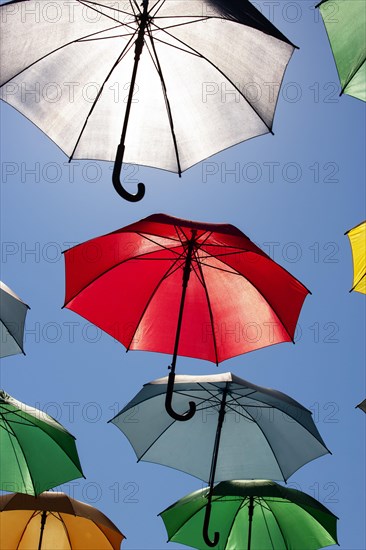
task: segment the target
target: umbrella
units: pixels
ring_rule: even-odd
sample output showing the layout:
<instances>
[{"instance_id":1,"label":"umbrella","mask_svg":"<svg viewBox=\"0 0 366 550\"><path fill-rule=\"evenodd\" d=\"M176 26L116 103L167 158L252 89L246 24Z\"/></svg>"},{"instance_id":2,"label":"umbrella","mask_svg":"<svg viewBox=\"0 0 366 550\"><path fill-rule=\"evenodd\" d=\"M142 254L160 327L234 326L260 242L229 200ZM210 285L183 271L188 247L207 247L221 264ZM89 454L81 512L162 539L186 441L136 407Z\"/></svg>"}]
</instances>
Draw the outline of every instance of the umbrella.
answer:
<instances>
[{"instance_id":1,"label":"umbrella","mask_svg":"<svg viewBox=\"0 0 366 550\"><path fill-rule=\"evenodd\" d=\"M366 399L365 399L357 405L356 408L360 408L362 411L366 413Z\"/></svg>"},{"instance_id":2,"label":"umbrella","mask_svg":"<svg viewBox=\"0 0 366 550\"><path fill-rule=\"evenodd\" d=\"M1 51L2 79L1 97L27 117L49 136L72 159L93 158L103 160L114 160L113 183L118 193L128 200L137 201L144 196L144 185L139 183L137 195L131 194L121 187L120 174L123 161L160 168L180 174L191 166L220 151L245 140L271 132L276 105L284 73L295 46L247 0L158 0L128 1L102 0L54 1L50 10L36 0L8 2L1 9L2 30ZM29 17L28 13L36 13L36 19Z\"/></svg>"},{"instance_id":3,"label":"umbrella","mask_svg":"<svg viewBox=\"0 0 366 550\"><path fill-rule=\"evenodd\" d=\"M366 221L365 221L345 233L349 238L352 251L353 261L353 268L354 272L353 279L353 284L351 291L355 291L366 294Z\"/></svg>"},{"instance_id":4,"label":"umbrella","mask_svg":"<svg viewBox=\"0 0 366 550\"><path fill-rule=\"evenodd\" d=\"M257 550L313 550L337 544L337 517L319 502L305 493L294 489L286 488L268 480L257 480L251 481L235 480L220 483L214 488L212 500L212 518L215 524L220 527L222 538L218 548L222 550L250 549ZM199 527L203 521L205 507L207 502L206 489L201 489L184 497L161 513L170 541L174 541L203 550L208 547L202 538Z\"/></svg>"},{"instance_id":5,"label":"umbrella","mask_svg":"<svg viewBox=\"0 0 366 550\"><path fill-rule=\"evenodd\" d=\"M366 101L366 37L365 33L366 23L366 17L365 0L324 0L318 4L326 29L337 68L341 86L341 95L344 93L359 99Z\"/></svg>"},{"instance_id":6,"label":"umbrella","mask_svg":"<svg viewBox=\"0 0 366 550\"><path fill-rule=\"evenodd\" d=\"M35 495L60 484L83 476L75 444L75 439L64 427L51 417L39 410L18 401L0 389L0 489L8 491L13 491Z\"/></svg>"},{"instance_id":7,"label":"umbrella","mask_svg":"<svg viewBox=\"0 0 366 550\"><path fill-rule=\"evenodd\" d=\"M4 550L27 550L31 549L46 550L67 550L71 549L90 550L119 550L124 536L114 524L101 512L96 508L74 499L61 492L46 492L36 497L18 494L11 494L0 496L0 547Z\"/></svg>"},{"instance_id":8,"label":"umbrella","mask_svg":"<svg viewBox=\"0 0 366 550\"><path fill-rule=\"evenodd\" d=\"M254 385L230 373L208 376L188 376L178 375L175 387L175 400L182 413L188 409L187 401L191 398L196 401L197 412L190 422L177 422L171 419L162 406L168 378L158 379L148 384L111 420L126 436L134 449L138 459L161 464L186 472L209 483L209 489L203 533L207 545L214 546L218 540L218 533L212 544L208 532L210 509L210 500L213 493L214 482L232 479L269 478L279 480L285 480L306 463L329 452L324 443L312 419L311 412L290 397L280 392ZM131 424L126 419L131 413L132 408L137 421Z\"/></svg>"},{"instance_id":9,"label":"umbrella","mask_svg":"<svg viewBox=\"0 0 366 550\"><path fill-rule=\"evenodd\" d=\"M293 341L297 320L304 300L309 291L285 270L272 260L233 225L193 222L157 213L107 235L99 237L65 251L66 281L65 307L78 313L123 343L128 350L145 350L173 354L170 372L166 405L174 419L188 420L194 413L194 402L187 416L176 415L171 406L171 401L177 355L189 356L218 363L231 357L280 342Z\"/></svg>"},{"instance_id":10,"label":"umbrella","mask_svg":"<svg viewBox=\"0 0 366 550\"><path fill-rule=\"evenodd\" d=\"M0 357L10 356L15 354L24 353L23 346L24 329L25 319L29 306L24 303L7 285L0 281L0 334L1 340L0 353Z\"/></svg>"}]
</instances>

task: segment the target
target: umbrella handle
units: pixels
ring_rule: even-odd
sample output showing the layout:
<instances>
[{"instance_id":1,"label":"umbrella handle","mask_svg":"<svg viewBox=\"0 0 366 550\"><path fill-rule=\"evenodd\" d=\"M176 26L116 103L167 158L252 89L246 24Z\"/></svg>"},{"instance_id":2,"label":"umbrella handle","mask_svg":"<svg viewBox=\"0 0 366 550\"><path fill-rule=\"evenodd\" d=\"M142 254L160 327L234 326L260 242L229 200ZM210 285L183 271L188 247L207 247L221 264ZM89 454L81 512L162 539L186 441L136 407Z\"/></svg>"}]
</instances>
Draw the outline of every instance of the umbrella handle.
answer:
<instances>
[{"instance_id":1,"label":"umbrella handle","mask_svg":"<svg viewBox=\"0 0 366 550\"><path fill-rule=\"evenodd\" d=\"M172 407L172 401L174 389L174 384L175 374L172 370L169 374L165 402L165 407L168 414L174 419L178 421L187 421L191 419L195 415L196 409L196 404L192 401L189 402L189 411L182 415L174 411Z\"/></svg>"},{"instance_id":2,"label":"umbrella handle","mask_svg":"<svg viewBox=\"0 0 366 550\"><path fill-rule=\"evenodd\" d=\"M120 143L117 149L115 161L113 169L112 180L114 188L119 195L124 199L131 202L138 202L144 197L145 193L145 186L142 182L138 183L138 189L136 194L132 194L127 191L122 185L120 180L125 146Z\"/></svg>"},{"instance_id":3,"label":"umbrella handle","mask_svg":"<svg viewBox=\"0 0 366 550\"><path fill-rule=\"evenodd\" d=\"M211 511L211 504L210 500L209 500L206 506L205 511L205 515L204 519L202 535L206 545L210 547L214 547L218 544L220 536L218 532L215 531L213 540L212 542L210 538L208 533Z\"/></svg>"}]
</instances>

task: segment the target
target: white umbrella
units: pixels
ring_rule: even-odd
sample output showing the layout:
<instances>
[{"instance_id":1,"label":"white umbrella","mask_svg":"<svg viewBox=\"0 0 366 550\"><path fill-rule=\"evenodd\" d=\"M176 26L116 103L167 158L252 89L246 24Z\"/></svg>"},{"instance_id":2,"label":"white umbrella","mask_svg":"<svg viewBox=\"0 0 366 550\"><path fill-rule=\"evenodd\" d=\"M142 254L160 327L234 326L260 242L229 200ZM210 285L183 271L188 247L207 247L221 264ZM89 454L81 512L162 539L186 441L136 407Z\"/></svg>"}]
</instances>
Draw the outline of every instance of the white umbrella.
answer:
<instances>
[{"instance_id":1,"label":"white umbrella","mask_svg":"<svg viewBox=\"0 0 366 550\"><path fill-rule=\"evenodd\" d=\"M22 301L7 285L0 281L0 357L3 357L23 353L24 355L23 345L24 327L25 319L29 306Z\"/></svg>"}]
</instances>

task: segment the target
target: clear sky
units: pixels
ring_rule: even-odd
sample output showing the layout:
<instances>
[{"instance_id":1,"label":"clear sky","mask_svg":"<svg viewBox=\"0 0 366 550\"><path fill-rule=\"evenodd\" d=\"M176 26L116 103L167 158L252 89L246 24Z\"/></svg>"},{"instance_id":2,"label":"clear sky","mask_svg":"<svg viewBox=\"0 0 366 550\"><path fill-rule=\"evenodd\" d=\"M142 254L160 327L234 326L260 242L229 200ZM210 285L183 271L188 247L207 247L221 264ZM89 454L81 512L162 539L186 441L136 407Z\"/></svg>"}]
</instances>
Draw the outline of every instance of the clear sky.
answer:
<instances>
[{"instance_id":1,"label":"clear sky","mask_svg":"<svg viewBox=\"0 0 366 550\"><path fill-rule=\"evenodd\" d=\"M182 496L202 486L201 482L183 473L154 464L138 463L126 438L108 420L134 396L145 382L166 375L170 357L158 354L138 352L125 353L124 347L71 311L61 309L64 298L64 261L61 252L74 244L111 231L158 211L189 219L233 223L313 292L306 300L299 321L295 345L282 344L228 360L217 368L208 362L178 358L177 373L200 374L231 371L251 382L284 391L313 411L317 427L332 453L301 468L287 483L314 496L340 518L338 531L341 550L365 550L365 414L354 406L365 398L365 296L348 292L352 285L352 259L348 239L343 233L365 219L365 103L347 96L338 97L339 81L324 26L312 1L259 1L255 4L300 49L295 52L287 70L274 122L274 136L267 135L236 146L192 168L179 179L176 175L148 168L128 167L124 172L145 182L148 190L143 201L133 205L119 199L111 185L111 162L76 161L68 166L66 156L32 124L6 104L1 103L1 247L1 279L31 306L26 322L25 355L1 360L1 387L16 398L51 414L75 435L86 480L77 480L61 488L68 494L102 509L127 537L123 548L139 550L182 548L181 544L166 544L166 531L157 514Z\"/></svg>"}]
</instances>

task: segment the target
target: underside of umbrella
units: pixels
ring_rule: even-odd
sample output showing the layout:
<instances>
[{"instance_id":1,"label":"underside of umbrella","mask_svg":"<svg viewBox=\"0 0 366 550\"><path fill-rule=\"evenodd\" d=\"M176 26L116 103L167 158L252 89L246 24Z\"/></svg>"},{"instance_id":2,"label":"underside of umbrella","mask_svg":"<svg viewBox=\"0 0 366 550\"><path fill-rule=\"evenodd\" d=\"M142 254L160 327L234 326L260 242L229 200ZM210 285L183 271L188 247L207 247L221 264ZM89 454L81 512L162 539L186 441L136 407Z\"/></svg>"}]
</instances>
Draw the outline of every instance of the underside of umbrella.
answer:
<instances>
[{"instance_id":1,"label":"underside of umbrella","mask_svg":"<svg viewBox=\"0 0 366 550\"><path fill-rule=\"evenodd\" d=\"M0 546L2 550L27 550L31 549L46 550L96 550L119 550L124 536L114 524L99 510L82 502L72 499L63 493L55 492L44 492L36 498L27 495L13 494L0 496Z\"/></svg>"},{"instance_id":2,"label":"underside of umbrella","mask_svg":"<svg viewBox=\"0 0 366 550\"><path fill-rule=\"evenodd\" d=\"M319 502L303 492L286 488L268 480L241 481L237 480L219 483L214 489L212 499L212 523L220 530L221 538L216 550L306 550L313 550L332 545L337 544L337 517ZM201 489L186 496L159 514L163 519L170 541L178 542L202 550L209 548L202 537L202 525L207 501L206 496L207 489Z\"/></svg>"},{"instance_id":3,"label":"underside of umbrella","mask_svg":"<svg viewBox=\"0 0 366 550\"><path fill-rule=\"evenodd\" d=\"M37 0L29 0L0 6L2 23L1 56L1 97L27 117L49 136L70 158L116 160L115 188L122 161L154 167L179 173L217 152L250 138L271 132L276 105L283 77L294 47L248 0L145 0L141 3L134 1L78 1L70 3L57 0L46 10ZM144 191L142 187L132 200L139 200ZM36 25L29 13L36 12Z\"/></svg>"},{"instance_id":4,"label":"underside of umbrella","mask_svg":"<svg viewBox=\"0 0 366 550\"><path fill-rule=\"evenodd\" d=\"M324 0L318 4L326 29L331 46L341 85L341 95L344 93L359 99L366 101L366 17L365 0Z\"/></svg>"},{"instance_id":5,"label":"underside of umbrella","mask_svg":"<svg viewBox=\"0 0 366 550\"><path fill-rule=\"evenodd\" d=\"M0 389L0 489L7 491L13 491L35 495L66 482L83 476L74 438L64 427L51 417L39 410L18 401Z\"/></svg>"},{"instance_id":6,"label":"underside of umbrella","mask_svg":"<svg viewBox=\"0 0 366 550\"><path fill-rule=\"evenodd\" d=\"M347 232L346 233L349 239L352 251L353 265L353 283L350 292L354 291L366 294L366 220Z\"/></svg>"}]
</instances>

